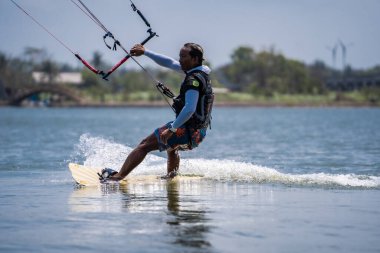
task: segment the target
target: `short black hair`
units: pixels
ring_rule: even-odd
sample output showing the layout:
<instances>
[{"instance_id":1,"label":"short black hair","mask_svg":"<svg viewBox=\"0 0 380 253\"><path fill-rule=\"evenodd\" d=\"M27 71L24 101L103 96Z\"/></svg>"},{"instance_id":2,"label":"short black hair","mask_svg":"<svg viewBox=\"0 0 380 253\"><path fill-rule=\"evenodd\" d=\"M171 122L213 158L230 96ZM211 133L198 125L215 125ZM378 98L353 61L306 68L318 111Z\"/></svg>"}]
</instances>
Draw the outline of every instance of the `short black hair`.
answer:
<instances>
[{"instance_id":1,"label":"short black hair","mask_svg":"<svg viewBox=\"0 0 380 253\"><path fill-rule=\"evenodd\" d=\"M203 55L203 49L199 44L193 43L187 43L183 46L190 49L190 51L189 53L192 58L198 57L198 64L201 65L204 60Z\"/></svg>"}]
</instances>

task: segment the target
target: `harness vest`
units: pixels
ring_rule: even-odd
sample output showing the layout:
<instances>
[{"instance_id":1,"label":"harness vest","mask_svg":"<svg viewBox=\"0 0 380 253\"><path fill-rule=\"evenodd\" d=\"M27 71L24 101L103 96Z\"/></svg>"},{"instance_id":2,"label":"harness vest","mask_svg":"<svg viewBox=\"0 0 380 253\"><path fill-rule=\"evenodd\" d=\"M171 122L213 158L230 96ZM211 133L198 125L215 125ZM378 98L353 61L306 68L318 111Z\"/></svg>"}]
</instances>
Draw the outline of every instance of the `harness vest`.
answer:
<instances>
[{"instance_id":1,"label":"harness vest","mask_svg":"<svg viewBox=\"0 0 380 253\"><path fill-rule=\"evenodd\" d=\"M199 97L197 102L197 106L196 110L189 120L185 123L187 127L198 129L207 128L209 125L211 129L211 114L214 98L214 94L213 92L209 75L204 72L199 70L197 70L187 73L185 78L181 85L180 93L177 97L173 99L173 105L172 105L175 110L177 117L185 105L185 94L187 90L192 89L199 91Z\"/></svg>"}]
</instances>

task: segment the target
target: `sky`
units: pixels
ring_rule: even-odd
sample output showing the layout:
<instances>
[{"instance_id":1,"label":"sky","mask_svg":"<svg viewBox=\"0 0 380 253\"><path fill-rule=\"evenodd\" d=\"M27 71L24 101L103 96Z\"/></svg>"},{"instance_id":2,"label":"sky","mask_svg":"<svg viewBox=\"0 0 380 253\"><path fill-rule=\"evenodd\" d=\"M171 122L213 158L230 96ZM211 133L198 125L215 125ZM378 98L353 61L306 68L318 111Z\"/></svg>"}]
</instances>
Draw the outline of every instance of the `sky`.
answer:
<instances>
[{"instance_id":1,"label":"sky","mask_svg":"<svg viewBox=\"0 0 380 253\"><path fill-rule=\"evenodd\" d=\"M331 48L340 40L347 46L346 63L356 69L364 69L380 64L380 0L191 0L134 0L135 4L150 22L153 29L160 36L151 40L146 46L149 49L178 59L179 50L185 42L196 42L204 47L205 57L213 67L219 67L229 63L234 50L240 46L252 47L256 51L274 49L286 57L310 64L318 59L333 67ZM75 52L80 54L84 59L91 59L95 51L101 52L104 60L112 64L118 62L124 55L121 50L114 52L107 49L103 42L104 32L69 0L14 0ZM1 34L0 51L14 57L22 57L26 47L45 48L53 60L62 63L68 63L75 67L82 65L69 51L38 26L26 15L14 6L10 0L0 0L0 28ZM130 2L126 0L82 0L90 9L127 49L144 39L147 35L145 25L130 6ZM343 66L341 47L337 52L335 67L339 69ZM155 66L150 60L140 56L139 61L146 66ZM129 63L130 68L136 67L135 63Z\"/></svg>"}]
</instances>

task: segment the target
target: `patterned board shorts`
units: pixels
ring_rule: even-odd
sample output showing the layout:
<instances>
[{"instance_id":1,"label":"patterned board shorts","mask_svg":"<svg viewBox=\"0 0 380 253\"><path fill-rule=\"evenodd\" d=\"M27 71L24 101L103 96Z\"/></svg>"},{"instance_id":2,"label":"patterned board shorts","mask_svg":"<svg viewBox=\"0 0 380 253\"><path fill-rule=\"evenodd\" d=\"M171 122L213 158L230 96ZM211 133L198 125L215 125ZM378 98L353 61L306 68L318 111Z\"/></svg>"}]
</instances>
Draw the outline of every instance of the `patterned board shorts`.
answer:
<instances>
[{"instance_id":1,"label":"patterned board shorts","mask_svg":"<svg viewBox=\"0 0 380 253\"><path fill-rule=\"evenodd\" d=\"M162 151L166 150L169 148L181 150L190 150L197 147L201 143L205 137L207 128L199 129L188 128L184 126L178 127L176 133L171 136L168 141L167 146L162 142L160 136L163 131L171 126L172 121L157 129L154 132L159 144L159 150Z\"/></svg>"}]
</instances>

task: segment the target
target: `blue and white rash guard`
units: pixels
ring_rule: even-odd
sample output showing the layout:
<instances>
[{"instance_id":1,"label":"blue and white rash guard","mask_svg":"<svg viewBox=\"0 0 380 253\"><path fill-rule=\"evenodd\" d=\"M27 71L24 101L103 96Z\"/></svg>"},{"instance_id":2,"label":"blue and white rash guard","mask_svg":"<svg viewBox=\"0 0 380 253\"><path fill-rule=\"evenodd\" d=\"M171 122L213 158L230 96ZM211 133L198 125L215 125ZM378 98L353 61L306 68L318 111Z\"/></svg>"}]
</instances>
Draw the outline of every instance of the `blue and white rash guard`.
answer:
<instances>
[{"instance_id":1,"label":"blue and white rash guard","mask_svg":"<svg viewBox=\"0 0 380 253\"><path fill-rule=\"evenodd\" d=\"M196 110L198 100L199 96L199 92L195 90L187 90L185 94L185 104L178 116L172 124L172 128L178 128L187 122L191 117ZM179 72L183 72L180 65L179 61L164 55L153 52L149 50L145 50L144 56L145 55L154 61L159 65L173 70ZM192 71L199 70L208 74L212 71L207 65L201 65L186 72L191 73Z\"/></svg>"}]
</instances>

